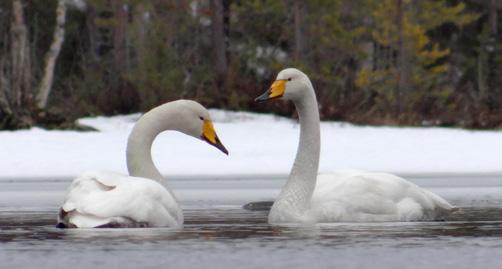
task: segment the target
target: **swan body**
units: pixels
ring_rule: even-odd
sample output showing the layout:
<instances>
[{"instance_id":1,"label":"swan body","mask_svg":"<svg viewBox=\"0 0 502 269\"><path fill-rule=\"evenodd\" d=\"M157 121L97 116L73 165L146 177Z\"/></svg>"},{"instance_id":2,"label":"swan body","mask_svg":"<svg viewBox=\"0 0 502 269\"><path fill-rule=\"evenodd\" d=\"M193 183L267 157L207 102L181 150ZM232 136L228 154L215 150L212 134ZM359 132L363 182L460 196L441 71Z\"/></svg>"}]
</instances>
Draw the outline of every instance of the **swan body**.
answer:
<instances>
[{"instance_id":1,"label":"swan body","mask_svg":"<svg viewBox=\"0 0 502 269\"><path fill-rule=\"evenodd\" d=\"M453 208L446 201L435 194L412 183L392 174L364 172L345 172L321 174L317 175L317 183L312 198L311 205L312 211L306 222L365 222L435 220L441 219Z\"/></svg>"},{"instance_id":2,"label":"swan body","mask_svg":"<svg viewBox=\"0 0 502 269\"><path fill-rule=\"evenodd\" d=\"M65 200L59 211L57 227L66 228L124 227L167 227L180 228L183 224L183 214L174 194L164 183L164 179L153 163L151 156L151 147L156 136L166 130L175 130L205 141L228 154L228 152L220 142L215 132L207 110L197 102L186 100L177 100L155 108L143 115L135 125L128 139L127 152L127 164L130 176L112 172L98 171L87 172L76 178L69 187Z\"/></svg>"},{"instance_id":3,"label":"swan body","mask_svg":"<svg viewBox=\"0 0 502 269\"><path fill-rule=\"evenodd\" d=\"M293 101L298 112L300 123L300 139L297 154L287 182L272 206L268 219L269 223L315 223L348 222L402 221L436 220L443 218L456 209L442 198L433 193L399 177L392 174L355 171L324 174L318 174L320 150L320 124L317 100L311 83L308 77L298 69L289 68L280 72L269 90L255 100L260 102L272 99L284 99Z\"/></svg>"},{"instance_id":4,"label":"swan body","mask_svg":"<svg viewBox=\"0 0 502 269\"><path fill-rule=\"evenodd\" d=\"M67 227L142 227L146 226L179 228L183 223L183 214L174 196L163 186L158 182L147 178L133 177L112 172L90 171L80 176L74 180L69 188L66 200L63 205L60 212L60 221L66 219Z\"/></svg>"}]
</instances>

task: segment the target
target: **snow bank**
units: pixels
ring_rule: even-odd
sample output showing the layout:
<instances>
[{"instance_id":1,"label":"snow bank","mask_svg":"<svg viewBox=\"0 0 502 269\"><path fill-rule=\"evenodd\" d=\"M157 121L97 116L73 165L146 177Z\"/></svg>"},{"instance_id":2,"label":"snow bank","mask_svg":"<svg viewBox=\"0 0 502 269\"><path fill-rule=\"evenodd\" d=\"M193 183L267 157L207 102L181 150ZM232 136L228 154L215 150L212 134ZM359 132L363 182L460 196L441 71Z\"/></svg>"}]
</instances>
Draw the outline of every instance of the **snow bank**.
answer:
<instances>
[{"instance_id":1,"label":"snow bank","mask_svg":"<svg viewBox=\"0 0 502 269\"><path fill-rule=\"evenodd\" d=\"M324 172L342 169L356 169L402 173L494 173L502 171L502 132L492 131L474 131L440 128L408 128L355 126L347 123L322 122L322 148L320 170ZM221 140L230 151L229 157L202 142L175 132L166 132L159 136L153 145L153 158L160 170L167 175L252 175L288 174L297 148L299 127L296 121L271 115L210 110L216 129ZM0 178L27 177L73 177L86 170L101 169L117 171L126 173L125 152L127 137L139 114L125 116L88 118L81 119L78 123L96 128L101 132L49 131L36 128L28 130L0 132Z\"/></svg>"}]
</instances>

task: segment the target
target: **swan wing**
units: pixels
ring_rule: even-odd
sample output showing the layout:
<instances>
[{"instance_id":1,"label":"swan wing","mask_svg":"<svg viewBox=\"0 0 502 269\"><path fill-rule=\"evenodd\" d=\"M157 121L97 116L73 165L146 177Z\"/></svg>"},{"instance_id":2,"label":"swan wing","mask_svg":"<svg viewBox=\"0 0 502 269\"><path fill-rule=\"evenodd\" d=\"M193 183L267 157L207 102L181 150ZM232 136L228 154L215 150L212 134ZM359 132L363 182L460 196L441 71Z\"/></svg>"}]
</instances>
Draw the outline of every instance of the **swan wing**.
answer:
<instances>
[{"instance_id":1,"label":"swan wing","mask_svg":"<svg viewBox=\"0 0 502 269\"><path fill-rule=\"evenodd\" d=\"M68 227L117 227L146 226L161 227L165 226L174 227L180 227L183 222L182 212L172 194L158 182L145 178L133 177L111 172L88 172L75 179L69 187L65 201L60 211L59 222Z\"/></svg>"},{"instance_id":2,"label":"swan wing","mask_svg":"<svg viewBox=\"0 0 502 269\"><path fill-rule=\"evenodd\" d=\"M327 174L320 174L317 179L317 183L312 199L312 206L314 217L322 222L347 221L403 221L426 220L434 220L443 218L453 211L454 207L437 195L397 176L384 173L374 173L351 171Z\"/></svg>"}]
</instances>

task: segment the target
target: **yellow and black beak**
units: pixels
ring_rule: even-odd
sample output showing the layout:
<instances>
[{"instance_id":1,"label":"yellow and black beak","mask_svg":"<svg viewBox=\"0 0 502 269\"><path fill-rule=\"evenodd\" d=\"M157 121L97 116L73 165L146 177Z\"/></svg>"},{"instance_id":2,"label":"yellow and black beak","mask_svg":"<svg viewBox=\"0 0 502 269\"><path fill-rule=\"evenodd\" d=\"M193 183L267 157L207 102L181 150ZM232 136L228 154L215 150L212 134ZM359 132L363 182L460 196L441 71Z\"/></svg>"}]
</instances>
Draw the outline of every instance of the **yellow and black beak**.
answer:
<instances>
[{"instance_id":1,"label":"yellow and black beak","mask_svg":"<svg viewBox=\"0 0 502 269\"><path fill-rule=\"evenodd\" d=\"M283 96L285 91L286 85L286 80L276 80L267 91L255 99L255 102L264 102L273 99L279 98Z\"/></svg>"},{"instance_id":2,"label":"yellow and black beak","mask_svg":"<svg viewBox=\"0 0 502 269\"><path fill-rule=\"evenodd\" d=\"M211 121L206 119L205 119L203 123L203 132L201 136L201 138L211 145L212 145L223 152L224 153L228 155L229 153L228 151L221 142L218 137L214 129L214 127Z\"/></svg>"}]
</instances>

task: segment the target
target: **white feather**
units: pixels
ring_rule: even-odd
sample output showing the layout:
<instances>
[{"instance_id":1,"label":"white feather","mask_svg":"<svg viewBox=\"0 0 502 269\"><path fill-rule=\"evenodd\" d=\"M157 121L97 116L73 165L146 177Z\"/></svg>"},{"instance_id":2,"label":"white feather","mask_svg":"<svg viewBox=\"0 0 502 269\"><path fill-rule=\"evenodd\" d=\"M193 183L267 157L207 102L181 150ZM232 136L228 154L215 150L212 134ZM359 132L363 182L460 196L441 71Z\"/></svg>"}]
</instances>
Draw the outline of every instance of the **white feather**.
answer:
<instances>
[{"instance_id":1,"label":"white feather","mask_svg":"<svg viewBox=\"0 0 502 269\"><path fill-rule=\"evenodd\" d=\"M95 227L111 223L115 226L129 227L141 223L151 227L180 227L183 222L183 214L175 199L166 188L159 183L150 179L128 176L112 172L94 171L85 173L74 180L70 186L62 208L67 214L65 222L69 225L73 225L80 228L86 228Z\"/></svg>"},{"instance_id":2,"label":"white feather","mask_svg":"<svg viewBox=\"0 0 502 269\"><path fill-rule=\"evenodd\" d=\"M361 222L384 221L410 221L439 219L446 213L453 210L453 206L435 194L397 176L383 173L355 172L337 172L339 173L321 174L317 176L317 183L312 198L311 205L313 217L316 222L339 222L350 221Z\"/></svg>"}]
</instances>

